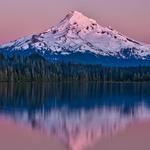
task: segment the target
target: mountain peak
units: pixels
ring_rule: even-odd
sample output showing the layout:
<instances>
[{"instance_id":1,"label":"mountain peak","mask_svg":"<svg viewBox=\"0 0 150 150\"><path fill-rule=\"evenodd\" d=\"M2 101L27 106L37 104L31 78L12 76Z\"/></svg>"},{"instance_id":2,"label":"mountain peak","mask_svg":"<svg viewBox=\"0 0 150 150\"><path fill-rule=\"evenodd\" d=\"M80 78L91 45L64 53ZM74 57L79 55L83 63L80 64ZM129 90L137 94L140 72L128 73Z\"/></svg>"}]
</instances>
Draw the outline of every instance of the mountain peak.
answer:
<instances>
[{"instance_id":1,"label":"mountain peak","mask_svg":"<svg viewBox=\"0 0 150 150\"><path fill-rule=\"evenodd\" d=\"M76 19L74 20L84 19L82 20L87 19L89 18L87 17L80 12L76 11L71 11L69 12L70 18L71 19Z\"/></svg>"},{"instance_id":2,"label":"mountain peak","mask_svg":"<svg viewBox=\"0 0 150 150\"><path fill-rule=\"evenodd\" d=\"M80 16L84 16L81 12L77 11L71 11L67 14L71 14L69 15L73 17L74 16L79 17Z\"/></svg>"},{"instance_id":3,"label":"mountain peak","mask_svg":"<svg viewBox=\"0 0 150 150\"><path fill-rule=\"evenodd\" d=\"M85 54L85 59L87 59L86 57L90 52L91 57L95 56L100 57L108 57L110 56L114 58L125 59L131 59L131 58L144 60L145 59L150 60L150 47L143 44L125 36L110 28L104 27L100 25L94 20L89 18L81 13L77 11L70 11L63 20L59 22L56 26L52 27L48 30L36 35L27 36L14 41L4 45L0 46L0 52L2 51L6 53L5 49L10 55L23 52L23 55L29 51L31 54L30 47L33 47L35 51L41 55L45 58L49 60L60 60L59 56L64 56L70 59L72 56L72 54L76 54L80 53ZM102 63L101 60L98 60L99 63Z\"/></svg>"},{"instance_id":4,"label":"mountain peak","mask_svg":"<svg viewBox=\"0 0 150 150\"><path fill-rule=\"evenodd\" d=\"M63 24L61 23L66 23L64 24L69 23L71 25L77 24L79 27L83 27L93 24L91 23L96 24L97 24L96 21L90 18L89 18L81 13L82 12L74 11L70 11L66 16L60 23Z\"/></svg>"}]
</instances>

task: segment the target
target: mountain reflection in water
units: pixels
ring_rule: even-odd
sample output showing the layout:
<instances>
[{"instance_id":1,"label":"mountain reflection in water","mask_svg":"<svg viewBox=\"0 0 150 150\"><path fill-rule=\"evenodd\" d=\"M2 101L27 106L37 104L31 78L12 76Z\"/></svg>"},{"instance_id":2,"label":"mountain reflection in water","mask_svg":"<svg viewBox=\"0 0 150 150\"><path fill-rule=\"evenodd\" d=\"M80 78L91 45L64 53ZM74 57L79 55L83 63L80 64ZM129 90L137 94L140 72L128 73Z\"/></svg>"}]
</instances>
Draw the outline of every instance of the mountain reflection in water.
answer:
<instances>
[{"instance_id":1,"label":"mountain reflection in water","mask_svg":"<svg viewBox=\"0 0 150 150\"><path fill-rule=\"evenodd\" d=\"M130 83L122 84L116 83L112 84L92 83L67 83L45 84L47 83L39 84L34 83L18 84L14 84L0 83L0 105L1 115L5 116L10 117L16 121L17 123L21 122L27 125L38 129L47 134L55 136L62 141L68 146L68 149L77 150L81 150L90 145L102 137L106 136L110 136L114 134L119 130L124 128L131 123L142 119L146 119L150 117L150 108L149 110L150 102L150 84L128 84Z\"/></svg>"}]
</instances>

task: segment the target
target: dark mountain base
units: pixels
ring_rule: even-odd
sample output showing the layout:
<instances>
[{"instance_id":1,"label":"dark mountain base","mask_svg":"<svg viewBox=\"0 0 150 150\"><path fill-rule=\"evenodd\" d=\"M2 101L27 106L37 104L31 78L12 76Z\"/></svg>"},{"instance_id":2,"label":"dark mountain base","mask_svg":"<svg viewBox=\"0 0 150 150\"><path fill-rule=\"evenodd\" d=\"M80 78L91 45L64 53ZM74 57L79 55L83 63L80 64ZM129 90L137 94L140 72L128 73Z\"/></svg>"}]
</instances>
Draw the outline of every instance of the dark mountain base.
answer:
<instances>
[{"instance_id":1,"label":"dark mountain base","mask_svg":"<svg viewBox=\"0 0 150 150\"><path fill-rule=\"evenodd\" d=\"M108 56L96 55L92 53L88 52L84 53L78 52L67 55L62 55L58 53L56 54L58 55L51 54L53 55L47 55L47 60L55 62L57 62L58 59L60 63L61 62L69 63L70 62L76 64L100 64L104 66L119 67L131 67L146 66L150 66L150 60L146 59L148 60L137 59L133 56L127 56L128 59L123 59L111 56Z\"/></svg>"}]
</instances>

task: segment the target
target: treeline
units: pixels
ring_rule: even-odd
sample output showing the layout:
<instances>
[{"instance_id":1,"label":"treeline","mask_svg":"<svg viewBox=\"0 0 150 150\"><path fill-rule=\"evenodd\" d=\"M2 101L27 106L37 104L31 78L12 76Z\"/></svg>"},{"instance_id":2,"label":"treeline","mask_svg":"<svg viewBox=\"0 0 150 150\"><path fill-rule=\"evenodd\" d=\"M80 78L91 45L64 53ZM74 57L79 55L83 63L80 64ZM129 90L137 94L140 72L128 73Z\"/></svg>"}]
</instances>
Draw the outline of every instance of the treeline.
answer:
<instances>
[{"instance_id":1,"label":"treeline","mask_svg":"<svg viewBox=\"0 0 150 150\"><path fill-rule=\"evenodd\" d=\"M4 57L1 53L0 58L0 81L9 82L9 81L13 82L32 81L46 81L50 82L57 81L87 81L116 82L145 81L150 81L150 67L140 67L142 66L136 67L108 67L100 65L76 64L60 62L62 63L50 63L48 62L40 56L36 54L30 56L25 58L21 57Z\"/></svg>"}]
</instances>

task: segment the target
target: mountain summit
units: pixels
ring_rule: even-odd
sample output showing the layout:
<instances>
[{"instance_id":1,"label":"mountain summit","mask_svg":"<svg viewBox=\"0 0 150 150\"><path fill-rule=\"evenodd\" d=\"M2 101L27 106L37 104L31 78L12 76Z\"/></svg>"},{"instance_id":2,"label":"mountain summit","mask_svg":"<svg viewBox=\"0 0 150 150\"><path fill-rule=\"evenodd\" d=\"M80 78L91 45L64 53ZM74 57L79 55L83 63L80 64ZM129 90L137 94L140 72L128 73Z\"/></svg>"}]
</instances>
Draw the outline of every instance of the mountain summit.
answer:
<instances>
[{"instance_id":1,"label":"mountain summit","mask_svg":"<svg viewBox=\"0 0 150 150\"><path fill-rule=\"evenodd\" d=\"M21 56L28 56L34 53L36 53L40 55L50 62L57 62L62 61L66 62L83 63L111 65L150 65L150 46L147 45L127 37L114 30L110 28L100 26L96 21L85 16L81 13L76 11L71 11L55 26L46 31L39 34L27 36L11 42L0 46L0 52L8 56L18 55Z\"/></svg>"},{"instance_id":2,"label":"mountain summit","mask_svg":"<svg viewBox=\"0 0 150 150\"><path fill-rule=\"evenodd\" d=\"M81 13L77 11L71 11L70 13L66 15L66 17L60 22L64 22L67 23L67 22L72 25L76 24L74 23L78 24L79 27L84 28L82 27L86 27L90 25L91 25L91 23L97 24L96 21L85 16Z\"/></svg>"}]
</instances>

